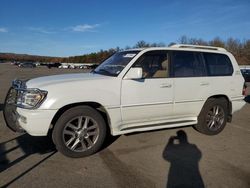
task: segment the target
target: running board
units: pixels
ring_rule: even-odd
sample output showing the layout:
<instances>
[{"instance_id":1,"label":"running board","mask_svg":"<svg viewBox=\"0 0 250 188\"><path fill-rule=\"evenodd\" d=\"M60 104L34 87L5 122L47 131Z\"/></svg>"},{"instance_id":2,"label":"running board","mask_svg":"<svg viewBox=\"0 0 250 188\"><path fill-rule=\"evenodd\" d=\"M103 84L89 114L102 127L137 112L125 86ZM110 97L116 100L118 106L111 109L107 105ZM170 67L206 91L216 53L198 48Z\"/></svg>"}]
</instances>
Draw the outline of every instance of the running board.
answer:
<instances>
[{"instance_id":1,"label":"running board","mask_svg":"<svg viewBox=\"0 0 250 188\"><path fill-rule=\"evenodd\" d=\"M184 120L182 121L168 122L164 123L154 124L144 125L132 127L129 127L121 129L121 131L131 130L136 129L147 128L152 127L156 128L157 127L175 124L188 123L194 122L194 124L198 122L195 120L188 120L184 121Z\"/></svg>"}]
</instances>

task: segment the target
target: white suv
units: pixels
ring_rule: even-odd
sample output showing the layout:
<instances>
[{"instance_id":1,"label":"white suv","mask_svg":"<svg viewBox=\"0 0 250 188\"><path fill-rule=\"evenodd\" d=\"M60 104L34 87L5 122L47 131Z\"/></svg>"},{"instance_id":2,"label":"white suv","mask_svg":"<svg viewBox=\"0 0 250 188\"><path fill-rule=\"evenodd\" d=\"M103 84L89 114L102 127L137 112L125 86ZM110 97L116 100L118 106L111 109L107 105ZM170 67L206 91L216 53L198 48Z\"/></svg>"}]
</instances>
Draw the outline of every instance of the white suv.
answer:
<instances>
[{"instance_id":1,"label":"white suv","mask_svg":"<svg viewBox=\"0 0 250 188\"><path fill-rule=\"evenodd\" d=\"M145 131L173 127L193 125L196 130L208 135L215 135L222 131L234 112L242 108L244 104L244 81L237 63L233 55L222 48L203 46L181 45L176 45L166 48L156 48L136 49L118 52L106 60L91 73L71 74L42 77L25 81L15 80L7 95L4 110L4 114L7 125L13 130L18 131L24 130L34 136L44 136L51 132L53 140L58 150L66 156L75 157L87 156L96 152L101 148L107 134L117 135L140 131Z\"/></svg>"}]
</instances>

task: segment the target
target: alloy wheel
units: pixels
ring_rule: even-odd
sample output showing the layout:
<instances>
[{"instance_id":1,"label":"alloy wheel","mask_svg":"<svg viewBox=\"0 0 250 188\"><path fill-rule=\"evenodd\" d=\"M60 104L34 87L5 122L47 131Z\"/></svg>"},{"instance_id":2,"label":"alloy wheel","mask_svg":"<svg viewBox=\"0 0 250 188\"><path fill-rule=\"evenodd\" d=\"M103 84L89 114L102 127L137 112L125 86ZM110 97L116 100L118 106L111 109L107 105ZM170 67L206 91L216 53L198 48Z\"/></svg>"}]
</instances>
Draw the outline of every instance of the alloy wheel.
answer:
<instances>
[{"instance_id":1,"label":"alloy wheel","mask_svg":"<svg viewBox=\"0 0 250 188\"><path fill-rule=\"evenodd\" d=\"M223 124L225 120L225 113L222 107L218 105L216 105L212 107L208 112L206 118L206 124L209 129L213 131L217 131L216 130L220 129Z\"/></svg>"},{"instance_id":2,"label":"alloy wheel","mask_svg":"<svg viewBox=\"0 0 250 188\"><path fill-rule=\"evenodd\" d=\"M97 141L99 137L99 128L97 123L93 118L86 116L79 116L70 120L66 125L63 130L63 140L66 147L75 152L82 152L87 150L93 147Z\"/></svg>"}]
</instances>

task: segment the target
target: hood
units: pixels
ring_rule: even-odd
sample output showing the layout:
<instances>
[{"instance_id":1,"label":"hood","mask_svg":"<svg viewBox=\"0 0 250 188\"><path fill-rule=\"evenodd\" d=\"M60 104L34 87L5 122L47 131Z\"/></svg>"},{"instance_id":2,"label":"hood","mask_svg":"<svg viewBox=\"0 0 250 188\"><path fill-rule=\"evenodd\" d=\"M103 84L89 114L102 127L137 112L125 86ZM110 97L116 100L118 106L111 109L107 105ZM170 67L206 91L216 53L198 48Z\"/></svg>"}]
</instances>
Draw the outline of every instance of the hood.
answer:
<instances>
[{"instance_id":1,"label":"hood","mask_svg":"<svg viewBox=\"0 0 250 188\"><path fill-rule=\"evenodd\" d=\"M66 83L70 82L91 80L106 79L111 78L111 77L98 74L88 73L77 73L73 74L67 74L48 76L40 77L33 79L29 80L26 84L27 88L42 88L51 85Z\"/></svg>"}]
</instances>

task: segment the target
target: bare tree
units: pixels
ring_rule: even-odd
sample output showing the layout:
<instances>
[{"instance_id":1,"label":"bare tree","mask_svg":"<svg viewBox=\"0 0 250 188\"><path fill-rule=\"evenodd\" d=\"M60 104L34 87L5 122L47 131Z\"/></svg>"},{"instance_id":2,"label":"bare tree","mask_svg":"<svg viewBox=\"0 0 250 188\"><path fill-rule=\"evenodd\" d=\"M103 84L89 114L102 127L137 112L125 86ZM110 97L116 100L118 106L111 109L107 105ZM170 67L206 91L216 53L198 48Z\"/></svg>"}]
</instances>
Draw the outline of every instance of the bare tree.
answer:
<instances>
[{"instance_id":1,"label":"bare tree","mask_svg":"<svg viewBox=\"0 0 250 188\"><path fill-rule=\"evenodd\" d=\"M225 42L221 39L219 37L215 37L214 39L209 42L209 45L219 47L223 47L224 49L225 45Z\"/></svg>"},{"instance_id":2,"label":"bare tree","mask_svg":"<svg viewBox=\"0 0 250 188\"><path fill-rule=\"evenodd\" d=\"M150 47L150 44L146 42L143 40L139 41L138 41L134 47L135 48L139 48Z\"/></svg>"},{"instance_id":3,"label":"bare tree","mask_svg":"<svg viewBox=\"0 0 250 188\"><path fill-rule=\"evenodd\" d=\"M178 43L184 44L188 44L189 42L189 40L187 36L185 35L181 36L178 40Z\"/></svg>"}]
</instances>

